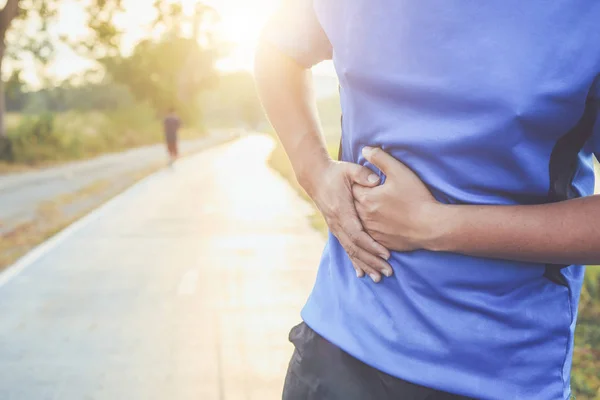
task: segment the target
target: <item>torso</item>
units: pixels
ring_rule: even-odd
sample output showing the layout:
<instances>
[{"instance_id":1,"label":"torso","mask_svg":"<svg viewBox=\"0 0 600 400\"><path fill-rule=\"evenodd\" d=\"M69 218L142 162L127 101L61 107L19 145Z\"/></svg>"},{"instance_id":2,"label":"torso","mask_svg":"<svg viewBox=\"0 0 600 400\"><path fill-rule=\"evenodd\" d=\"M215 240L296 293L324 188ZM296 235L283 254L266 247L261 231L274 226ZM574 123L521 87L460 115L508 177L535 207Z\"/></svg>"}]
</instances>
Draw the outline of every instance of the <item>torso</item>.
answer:
<instances>
[{"instance_id":1,"label":"torso","mask_svg":"<svg viewBox=\"0 0 600 400\"><path fill-rule=\"evenodd\" d=\"M385 0L315 0L316 13L334 48L334 60L342 88L344 160L365 164L360 151L364 145L380 146L415 170L441 202L476 204L536 204L546 201L549 187L548 161L556 143L581 117L589 94L600 91L600 2L588 0L547 2L542 0L501 2ZM338 242L332 236L325 253L316 286L303 315L311 327L358 358L393 375L439 389L478 398L527 399L533 398L556 399L568 396L569 355L572 350L572 334L583 269L574 265L565 271L570 287L558 286L543 277L545 265L488 260L450 254L419 252L393 255L394 278L378 286L351 277L352 267ZM591 147L587 145L580 155L575 187L581 196L593 191ZM336 304L333 312L326 304Z\"/></svg>"}]
</instances>

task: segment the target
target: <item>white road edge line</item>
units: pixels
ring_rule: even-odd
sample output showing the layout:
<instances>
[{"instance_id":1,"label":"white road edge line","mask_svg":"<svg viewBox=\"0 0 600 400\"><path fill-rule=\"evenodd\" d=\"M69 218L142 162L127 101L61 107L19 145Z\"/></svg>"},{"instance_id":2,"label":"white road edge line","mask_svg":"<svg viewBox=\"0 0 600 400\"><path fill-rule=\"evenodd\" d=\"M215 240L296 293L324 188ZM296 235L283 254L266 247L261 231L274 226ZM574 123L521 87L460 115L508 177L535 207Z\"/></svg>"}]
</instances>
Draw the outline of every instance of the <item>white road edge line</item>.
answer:
<instances>
[{"instance_id":1,"label":"white road edge line","mask_svg":"<svg viewBox=\"0 0 600 400\"><path fill-rule=\"evenodd\" d=\"M152 174L135 183L123 192L117 195L64 229L40 244L31 250L15 262L0 273L0 289L31 265L53 249L66 239L86 226L100 218L100 216L144 186L164 172L164 170L160 170Z\"/></svg>"},{"instance_id":2,"label":"white road edge line","mask_svg":"<svg viewBox=\"0 0 600 400\"><path fill-rule=\"evenodd\" d=\"M177 296L188 296L193 295L196 291L197 283L199 276L199 271L196 269L190 269L184 273L180 281L177 291Z\"/></svg>"}]
</instances>

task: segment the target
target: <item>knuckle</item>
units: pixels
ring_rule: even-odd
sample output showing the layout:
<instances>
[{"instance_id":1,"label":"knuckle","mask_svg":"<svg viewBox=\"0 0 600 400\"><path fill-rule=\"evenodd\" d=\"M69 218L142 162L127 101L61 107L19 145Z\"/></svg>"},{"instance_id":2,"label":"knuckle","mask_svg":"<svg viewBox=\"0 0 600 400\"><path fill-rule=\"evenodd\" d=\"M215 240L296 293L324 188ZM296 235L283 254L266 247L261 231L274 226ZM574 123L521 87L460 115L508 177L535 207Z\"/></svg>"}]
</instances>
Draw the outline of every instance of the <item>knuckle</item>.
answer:
<instances>
[{"instance_id":1,"label":"knuckle","mask_svg":"<svg viewBox=\"0 0 600 400\"><path fill-rule=\"evenodd\" d=\"M357 218L352 218L350 225L349 225L352 236L355 237L360 238L360 235L363 230L362 225L359 219Z\"/></svg>"},{"instance_id":2,"label":"knuckle","mask_svg":"<svg viewBox=\"0 0 600 400\"><path fill-rule=\"evenodd\" d=\"M345 175L351 178L355 178L357 175L357 169L352 167L354 166L350 164L347 165L344 165L343 171L344 175Z\"/></svg>"},{"instance_id":3,"label":"knuckle","mask_svg":"<svg viewBox=\"0 0 600 400\"><path fill-rule=\"evenodd\" d=\"M348 246L348 248L346 250L348 254L351 259L356 259L358 255L358 250L357 246L351 245L353 246Z\"/></svg>"},{"instance_id":4,"label":"knuckle","mask_svg":"<svg viewBox=\"0 0 600 400\"><path fill-rule=\"evenodd\" d=\"M341 236L342 231L337 224L328 224L329 229L334 236L339 240Z\"/></svg>"},{"instance_id":5,"label":"knuckle","mask_svg":"<svg viewBox=\"0 0 600 400\"><path fill-rule=\"evenodd\" d=\"M368 210L369 214L377 214L377 213L379 210L379 206L378 204L373 202L369 202L368 205Z\"/></svg>"},{"instance_id":6,"label":"knuckle","mask_svg":"<svg viewBox=\"0 0 600 400\"><path fill-rule=\"evenodd\" d=\"M362 215L361 215L360 219L361 223L361 227L362 231L368 234L369 226L371 222L371 221L370 217L366 214Z\"/></svg>"},{"instance_id":7,"label":"knuckle","mask_svg":"<svg viewBox=\"0 0 600 400\"><path fill-rule=\"evenodd\" d=\"M356 233L352 232L348 232L348 237L351 243L356 244L358 240L358 237Z\"/></svg>"},{"instance_id":8,"label":"knuckle","mask_svg":"<svg viewBox=\"0 0 600 400\"><path fill-rule=\"evenodd\" d=\"M366 191L363 191L358 193L358 198L359 202L366 205L370 204L371 200L369 195L368 195Z\"/></svg>"}]
</instances>

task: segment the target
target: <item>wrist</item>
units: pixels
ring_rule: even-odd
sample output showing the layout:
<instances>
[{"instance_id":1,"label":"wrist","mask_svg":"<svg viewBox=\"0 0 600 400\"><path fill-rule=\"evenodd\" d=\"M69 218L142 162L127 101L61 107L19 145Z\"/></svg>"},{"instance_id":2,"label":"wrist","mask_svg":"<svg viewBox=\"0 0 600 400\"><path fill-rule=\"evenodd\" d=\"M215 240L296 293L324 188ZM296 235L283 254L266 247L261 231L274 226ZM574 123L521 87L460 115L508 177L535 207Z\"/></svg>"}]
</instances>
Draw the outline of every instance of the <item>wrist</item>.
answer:
<instances>
[{"instance_id":1,"label":"wrist","mask_svg":"<svg viewBox=\"0 0 600 400\"><path fill-rule=\"evenodd\" d=\"M316 187L319 187L319 180L324 176L325 172L334 161L328 156L315 157L311 159L306 159L303 164L295 168L296 174L296 178L301 187L306 191L308 195L312 198Z\"/></svg>"},{"instance_id":2,"label":"wrist","mask_svg":"<svg viewBox=\"0 0 600 400\"><path fill-rule=\"evenodd\" d=\"M456 228L458 219L455 206L438 203L434 203L425 207L423 211L424 219L423 239L421 244L423 249L438 252L444 252L453 251L454 247L453 243L457 230Z\"/></svg>"}]
</instances>

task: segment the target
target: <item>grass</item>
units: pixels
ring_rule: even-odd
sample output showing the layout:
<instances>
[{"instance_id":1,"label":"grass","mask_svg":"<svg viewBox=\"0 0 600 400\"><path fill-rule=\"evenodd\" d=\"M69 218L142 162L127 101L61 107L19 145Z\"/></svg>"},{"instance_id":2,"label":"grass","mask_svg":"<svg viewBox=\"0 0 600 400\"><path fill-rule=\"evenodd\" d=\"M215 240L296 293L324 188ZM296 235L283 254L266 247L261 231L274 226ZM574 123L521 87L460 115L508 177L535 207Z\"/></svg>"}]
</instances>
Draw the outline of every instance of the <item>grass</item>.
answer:
<instances>
[{"instance_id":1,"label":"grass","mask_svg":"<svg viewBox=\"0 0 600 400\"><path fill-rule=\"evenodd\" d=\"M20 123L23 117L23 114L19 113L9 112L5 114L5 121L6 129L10 131L10 130L14 130Z\"/></svg>"},{"instance_id":2,"label":"grass","mask_svg":"<svg viewBox=\"0 0 600 400\"><path fill-rule=\"evenodd\" d=\"M0 174L4 174L31 171L37 169L34 167L29 165L17 164L9 163L4 161L0 161Z\"/></svg>"}]
</instances>

